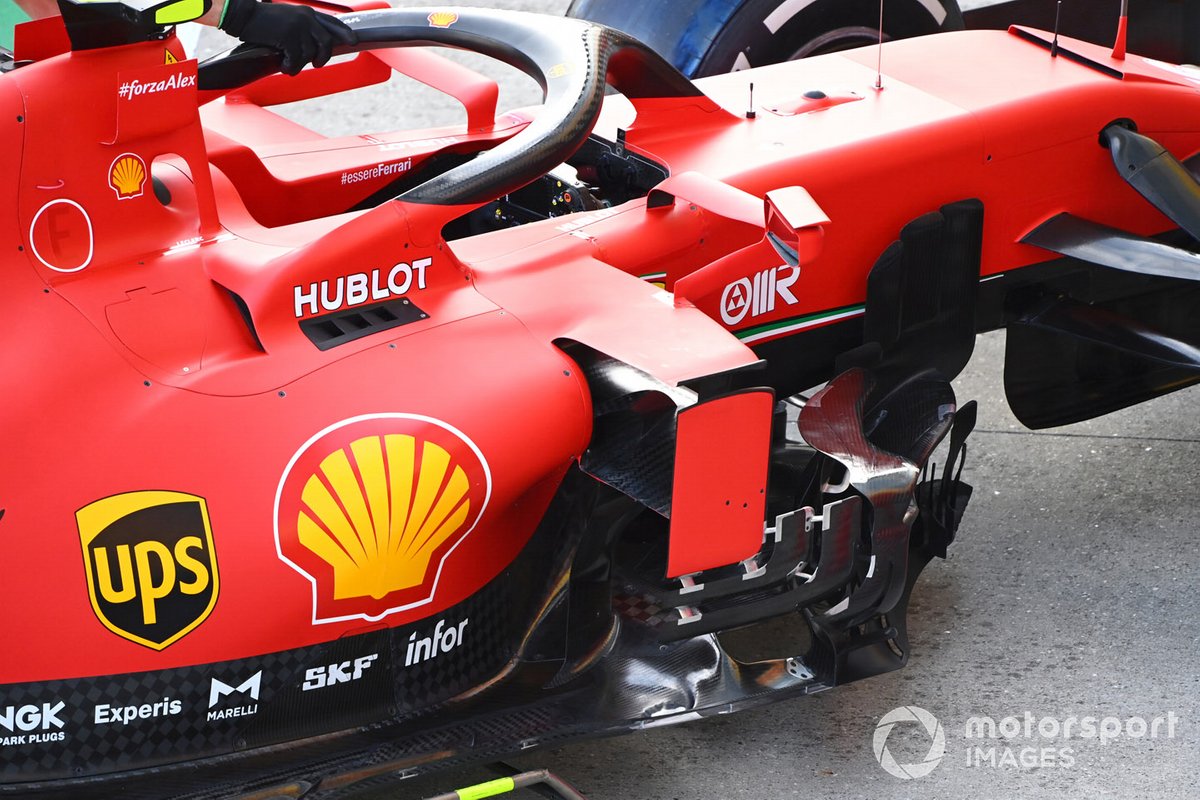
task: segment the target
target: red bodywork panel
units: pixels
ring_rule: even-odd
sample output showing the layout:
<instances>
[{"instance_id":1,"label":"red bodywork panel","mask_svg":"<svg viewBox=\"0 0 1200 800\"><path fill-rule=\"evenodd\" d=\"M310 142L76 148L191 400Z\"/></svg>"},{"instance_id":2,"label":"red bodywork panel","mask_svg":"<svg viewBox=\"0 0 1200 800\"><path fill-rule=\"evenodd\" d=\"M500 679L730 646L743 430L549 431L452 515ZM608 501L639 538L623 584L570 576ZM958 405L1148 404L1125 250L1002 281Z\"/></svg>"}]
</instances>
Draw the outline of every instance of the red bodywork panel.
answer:
<instances>
[{"instance_id":1,"label":"red bodywork panel","mask_svg":"<svg viewBox=\"0 0 1200 800\"><path fill-rule=\"evenodd\" d=\"M348 212L436 156L488 148L526 128L527 115L485 119L495 98L487 82L465 81L470 128L325 139L261 107L381 80L397 65L436 80L437 69L423 56L368 55L294 79L271 78L200 108L195 62L163 63L175 40L58 55L50 34L25 45L45 58L0 77L0 170L17 188L0 205L0 232L11 247L1 266L0 316L21 342L3 351L9 390L0 417L7 457L0 464L0 562L10 565L2 590L6 636L23 654L0 664L0 684L157 670L245 658L431 618L474 595L509 567L537 528L564 475L589 447L593 431L592 390L561 345L574 342L637 369L666 387L755 365L754 345L863 314L868 270L907 222L946 203L977 197L986 207L981 278L997 279L1050 256L1018 242L1032 228L1063 210L1144 235L1173 226L1119 179L1096 134L1114 119L1129 118L1183 159L1200 149L1197 83L1130 55L1118 81L1003 33L973 31L889 45L882 91L875 90L875 52L853 51L701 82L718 106L695 99L639 100L626 145L672 173L655 203L644 199L446 243L441 231L472 208L386 201ZM761 543L772 395L758 390L700 404L680 414L668 574L674 576L745 560ZM392 302L417 309L407 323L321 350L307 332L333 316ZM767 192L782 190L776 212L804 238L799 266L785 265L765 235ZM818 88L839 102L806 107L799 97ZM754 120L741 116L752 79L760 108ZM1098 62L1111 61L1102 49L1069 42ZM169 205L156 200L152 177L172 195Z\"/></svg>"},{"instance_id":2,"label":"red bodywork panel","mask_svg":"<svg viewBox=\"0 0 1200 800\"><path fill-rule=\"evenodd\" d=\"M794 184L804 187L829 218L820 257L803 267L790 290L795 302L778 294L775 308L747 314L726 325L746 344L758 344L862 313L867 272L905 223L940 205L969 197L981 199L986 209L982 274L986 278L1051 258L1052 254L1018 243L1034 226L1063 211L1146 236L1174 226L1116 175L1109 152L1097 143L1098 130L1118 118L1136 119L1140 130L1185 159L1200 149L1200 107L1190 101L1198 84L1136 56L1114 62L1105 48L1064 39L1064 45L1127 74L1121 81L1063 58L1051 59L1045 51L1010 34L980 31L897 42L887 48L883 90L874 90L876 53L868 48L755 70L756 119L696 113L684 136L675 115L660 118L644 111L630 129L629 144L678 173L697 172L761 199L769 190ZM720 321L725 287L780 266L773 248L755 245L719 267L726 277L705 281L714 291L687 299ZM711 223L696 235L697 259L665 266L667 289L699 266L717 270L711 247L724 200L683 195L676 211L698 206ZM750 76L736 73L701 80L697 84L727 109L744 109ZM863 99L785 117L767 111L816 88L832 96L852 91ZM642 259L617 265L637 275L660 271ZM593 225L583 230L603 243L604 226ZM726 224L727 235L740 229Z\"/></svg>"},{"instance_id":3,"label":"red bodywork panel","mask_svg":"<svg viewBox=\"0 0 1200 800\"><path fill-rule=\"evenodd\" d=\"M761 391L738 394L685 409L678 415L678 436L667 575L676 577L751 558L761 548L766 504L767 468L774 393Z\"/></svg>"},{"instance_id":4,"label":"red bodywork panel","mask_svg":"<svg viewBox=\"0 0 1200 800\"><path fill-rule=\"evenodd\" d=\"M677 309L655 288L588 256L583 240L536 233L529 253L497 263L468 264L437 233L467 209L387 203L363 212L326 217L328 207L349 207L395 176L346 183L341 174L381 163L378 150L396 148L416 163L437 148L477 148L519 128L514 117L481 134L413 139L385 135L348 146L307 134L294 143L265 146L256 138L268 113L249 101L276 91L268 84L213 106L207 131L197 115L194 62L163 65L166 43L59 55L0 78L0 103L12 145L0 149L4 174L20 177L16 201L0 219L21 252L6 261L0 309L24 340L3 357L7 373L38 376L13 386L0 418L11 457L0 468L4 564L59 564L50 577L40 569L11 570L3 596L41 599L5 624L7 637L27 643L24 656L0 665L0 684L164 669L296 648L377 627L432 617L475 594L508 566L536 528L565 470L587 447L592 418L588 392L576 367L551 342L570 337L671 382L754 363L754 356L696 309ZM406 299L426 316L413 323L321 352L302 332L299 321L383 299ZM161 518L192 532L139 550L133 520ZM151 175L172 193L170 206L155 200ZM403 570L387 566L386 552L408 552ZM266 136L297 136L296 127L280 121ZM63 107L88 108L86 115L62 115ZM288 201L271 219L261 210Z\"/></svg>"}]
</instances>

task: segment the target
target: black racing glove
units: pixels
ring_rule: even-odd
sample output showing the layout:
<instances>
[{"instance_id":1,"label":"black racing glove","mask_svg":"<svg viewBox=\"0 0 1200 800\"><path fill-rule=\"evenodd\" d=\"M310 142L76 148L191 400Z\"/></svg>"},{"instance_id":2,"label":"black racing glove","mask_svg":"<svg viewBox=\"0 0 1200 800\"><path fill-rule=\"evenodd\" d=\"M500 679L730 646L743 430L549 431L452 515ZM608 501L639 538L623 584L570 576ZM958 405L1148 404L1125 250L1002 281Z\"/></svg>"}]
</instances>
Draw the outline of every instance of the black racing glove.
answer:
<instances>
[{"instance_id":1,"label":"black racing glove","mask_svg":"<svg viewBox=\"0 0 1200 800\"><path fill-rule=\"evenodd\" d=\"M249 44L262 45L279 50L283 54L281 70L288 75L296 75L309 61L319 68L329 61L334 45L349 45L357 42L357 34L335 17L314 11L311 7L247 0L228 0L221 25L221 29Z\"/></svg>"}]
</instances>

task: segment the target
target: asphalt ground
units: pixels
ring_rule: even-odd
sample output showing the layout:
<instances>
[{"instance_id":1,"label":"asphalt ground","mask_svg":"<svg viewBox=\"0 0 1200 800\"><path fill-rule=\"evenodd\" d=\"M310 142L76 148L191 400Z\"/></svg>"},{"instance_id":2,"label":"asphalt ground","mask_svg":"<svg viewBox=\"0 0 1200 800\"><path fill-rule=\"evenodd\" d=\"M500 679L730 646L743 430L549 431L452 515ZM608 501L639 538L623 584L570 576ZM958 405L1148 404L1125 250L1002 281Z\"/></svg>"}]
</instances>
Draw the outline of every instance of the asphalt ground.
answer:
<instances>
[{"instance_id":1,"label":"asphalt ground","mask_svg":"<svg viewBox=\"0 0 1200 800\"><path fill-rule=\"evenodd\" d=\"M551 768L594 800L647 800L791 797L818 798L1030 798L1193 798L1200 753L1200 646L1200 550L1196 542L1196 467L1200 444L1195 390L1188 390L1086 423L1046 432L1029 432L1013 419L1002 394L1003 334L980 336L975 358L955 386L960 400L980 401L979 427L971 440L965 478L977 488L949 560L931 563L914 593L910 616L911 661L899 672L753 711L551 750L534 749L512 760L523 768ZM412 82L398 81L284 112L324 134L367 132L455 123L463 115ZM946 755L929 775L905 781L884 771L872 750L877 724L893 708L922 707L940 721ZM901 765L925 759L932 740L919 723L898 723L886 740L887 750ZM472 783L487 773L459 770L416 780L388 797L417 798ZM537 103L535 84L507 67L469 58L468 62L503 77L502 106ZM1013 738L967 738L969 718L1016 719ZM568 0L496 0L463 4L562 14ZM1079 736L1088 716L1105 734L1102 739ZM216 41L207 33L201 48L211 50Z\"/></svg>"}]
</instances>

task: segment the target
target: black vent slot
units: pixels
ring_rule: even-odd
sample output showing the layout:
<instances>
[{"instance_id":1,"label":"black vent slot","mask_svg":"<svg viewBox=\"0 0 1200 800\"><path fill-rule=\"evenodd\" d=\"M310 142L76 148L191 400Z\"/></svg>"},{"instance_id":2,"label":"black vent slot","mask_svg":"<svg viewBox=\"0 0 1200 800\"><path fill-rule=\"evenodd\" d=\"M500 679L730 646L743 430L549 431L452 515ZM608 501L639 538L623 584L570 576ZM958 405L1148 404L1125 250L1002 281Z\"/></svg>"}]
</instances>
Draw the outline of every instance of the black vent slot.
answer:
<instances>
[{"instance_id":1,"label":"black vent slot","mask_svg":"<svg viewBox=\"0 0 1200 800\"><path fill-rule=\"evenodd\" d=\"M406 298L381 303L300 321L301 330L319 350L324 351L370 335L428 318L427 314Z\"/></svg>"},{"instance_id":2,"label":"black vent slot","mask_svg":"<svg viewBox=\"0 0 1200 800\"><path fill-rule=\"evenodd\" d=\"M234 301L239 313L252 337L257 348L261 351L266 352L258 335L253 319L248 306L241 296L229 290L226 290Z\"/></svg>"}]
</instances>

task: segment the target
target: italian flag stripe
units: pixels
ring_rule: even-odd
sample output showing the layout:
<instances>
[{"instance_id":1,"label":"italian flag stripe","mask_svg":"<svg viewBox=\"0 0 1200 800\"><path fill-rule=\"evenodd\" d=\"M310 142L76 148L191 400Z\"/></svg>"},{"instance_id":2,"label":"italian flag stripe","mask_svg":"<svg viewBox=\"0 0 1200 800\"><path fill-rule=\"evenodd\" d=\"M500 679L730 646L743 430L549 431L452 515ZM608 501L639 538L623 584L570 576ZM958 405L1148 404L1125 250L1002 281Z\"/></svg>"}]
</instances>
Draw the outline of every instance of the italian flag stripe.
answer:
<instances>
[{"instance_id":1,"label":"italian flag stripe","mask_svg":"<svg viewBox=\"0 0 1200 800\"><path fill-rule=\"evenodd\" d=\"M749 344L782 335L825 325L834 322L859 316L865 314L865 305L855 305L777 321L764 325L735 332L736 337L745 344Z\"/></svg>"}]
</instances>

